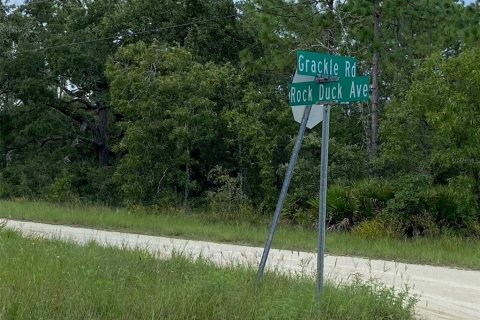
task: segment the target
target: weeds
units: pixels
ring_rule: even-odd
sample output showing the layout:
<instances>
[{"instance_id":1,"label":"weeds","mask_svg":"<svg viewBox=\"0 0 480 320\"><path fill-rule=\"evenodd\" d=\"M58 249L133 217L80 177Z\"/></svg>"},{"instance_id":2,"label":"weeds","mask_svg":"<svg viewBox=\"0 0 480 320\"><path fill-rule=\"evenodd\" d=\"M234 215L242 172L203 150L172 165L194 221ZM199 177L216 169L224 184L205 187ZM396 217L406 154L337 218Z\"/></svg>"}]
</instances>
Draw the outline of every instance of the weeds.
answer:
<instances>
[{"instance_id":1,"label":"weeds","mask_svg":"<svg viewBox=\"0 0 480 320\"><path fill-rule=\"evenodd\" d=\"M83 247L64 242L23 238L13 231L2 231L0 237L0 319L207 319L365 319L413 319L413 305L409 296L396 293L373 282L356 281L349 284L327 284L318 307L314 293L314 283L310 278L266 273L262 287L256 287L254 269L233 264L226 268L219 268L204 259L193 260L177 254L167 260L158 259L142 251L105 248L90 243Z\"/></svg>"}]
</instances>

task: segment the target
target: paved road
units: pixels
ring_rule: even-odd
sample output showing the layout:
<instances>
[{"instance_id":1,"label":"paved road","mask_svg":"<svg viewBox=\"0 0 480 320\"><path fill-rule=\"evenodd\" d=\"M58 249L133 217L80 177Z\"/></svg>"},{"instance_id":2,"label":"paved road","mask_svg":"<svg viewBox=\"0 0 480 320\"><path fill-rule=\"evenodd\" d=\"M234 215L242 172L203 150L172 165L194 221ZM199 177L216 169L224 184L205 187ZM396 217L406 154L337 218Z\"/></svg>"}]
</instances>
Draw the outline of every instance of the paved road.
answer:
<instances>
[{"instance_id":1,"label":"paved road","mask_svg":"<svg viewBox=\"0 0 480 320\"><path fill-rule=\"evenodd\" d=\"M367 278L373 277L389 286L394 286L399 290L408 285L413 293L419 295L420 300L417 306L416 311L420 319L480 319L480 271L459 270L448 268L400 263L396 262L327 255L325 259L325 270L327 278L348 280L354 274L360 274ZM25 236L38 236L59 239L67 239L82 244L93 240L103 245L116 246L127 248L143 248L167 258L172 252L179 252L195 257L202 255L222 265L232 264L232 262L249 264L256 267L261 256L262 248L200 241L186 240L90 229L10 220L5 226L21 231ZM312 253L271 249L267 267L282 272L301 272L313 276L316 266L316 256Z\"/></svg>"}]
</instances>

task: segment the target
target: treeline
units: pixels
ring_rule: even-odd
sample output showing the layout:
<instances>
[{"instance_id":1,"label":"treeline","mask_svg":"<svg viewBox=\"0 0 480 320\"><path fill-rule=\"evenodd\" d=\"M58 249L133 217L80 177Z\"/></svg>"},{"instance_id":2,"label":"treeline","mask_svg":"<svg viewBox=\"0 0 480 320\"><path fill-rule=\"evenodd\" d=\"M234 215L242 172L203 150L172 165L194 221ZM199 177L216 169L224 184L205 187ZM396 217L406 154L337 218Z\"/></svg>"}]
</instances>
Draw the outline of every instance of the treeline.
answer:
<instances>
[{"instance_id":1,"label":"treeline","mask_svg":"<svg viewBox=\"0 0 480 320\"><path fill-rule=\"evenodd\" d=\"M357 74L370 75L373 82L371 103L333 106L332 111L329 172L328 223L331 229L353 228L366 235L436 234L449 230L480 236L480 46L480 2L468 5L452 0L423 1L387 0L306 1L254 0L235 2L228 0L96 0L31 1L19 6L0 5L0 198L22 197L64 202L90 202L111 205L146 205L206 208L226 216L245 213L271 214L282 181L298 126L293 120L287 96L295 64L295 50L300 49L325 52L333 45L337 54L355 56L358 62ZM313 226L316 222L321 126L306 133L283 217L293 223Z\"/></svg>"}]
</instances>

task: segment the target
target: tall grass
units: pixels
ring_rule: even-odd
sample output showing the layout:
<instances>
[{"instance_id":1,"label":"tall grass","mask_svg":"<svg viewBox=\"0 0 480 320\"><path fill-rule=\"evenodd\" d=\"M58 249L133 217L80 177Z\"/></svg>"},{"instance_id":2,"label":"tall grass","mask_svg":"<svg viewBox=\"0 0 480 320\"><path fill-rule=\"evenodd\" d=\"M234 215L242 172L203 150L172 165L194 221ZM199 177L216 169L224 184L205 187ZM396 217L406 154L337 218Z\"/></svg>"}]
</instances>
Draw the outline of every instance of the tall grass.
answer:
<instances>
[{"instance_id":1,"label":"tall grass","mask_svg":"<svg viewBox=\"0 0 480 320\"><path fill-rule=\"evenodd\" d=\"M255 272L247 267L235 266L219 268L201 259L194 261L178 255L168 260L157 259L144 252L100 247L92 243L82 247L70 243L35 239L25 239L13 231L0 231L0 319L310 319L412 319L414 301L403 294L397 295L390 289L359 281L346 285L326 285L320 304L317 305L311 280L303 277L283 276L267 273L262 287L255 286Z\"/></svg>"},{"instance_id":2,"label":"tall grass","mask_svg":"<svg viewBox=\"0 0 480 320\"><path fill-rule=\"evenodd\" d=\"M256 224L238 220L226 221L215 219L210 215L203 213L186 214L175 211L169 211L153 214L141 210L117 209L87 206L77 207L63 206L40 202L18 201L6 201L0 200L0 217L60 224L74 225L139 233L223 242L262 246L266 238L269 219L259 219ZM328 254L350 255L415 263L450 266L480 270L480 241L452 236L444 236L433 238L400 239L392 238L363 238L357 235L346 233L328 233L326 239L326 250ZM316 231L287 225L281 225L276 232L273 245L277 248L310 251L315 250L316 244Z\"/></svg>"}]
</instances>

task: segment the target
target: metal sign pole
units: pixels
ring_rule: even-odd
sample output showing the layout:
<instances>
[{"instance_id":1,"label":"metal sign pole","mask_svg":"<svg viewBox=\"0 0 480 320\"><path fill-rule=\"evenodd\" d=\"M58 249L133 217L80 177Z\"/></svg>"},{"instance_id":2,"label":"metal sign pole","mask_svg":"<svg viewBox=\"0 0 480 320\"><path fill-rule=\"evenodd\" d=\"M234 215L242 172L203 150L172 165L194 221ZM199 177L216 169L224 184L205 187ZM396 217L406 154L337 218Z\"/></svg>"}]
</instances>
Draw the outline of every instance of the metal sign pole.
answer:
<instances>
[{"instance_id":1,"label":"metal sign pole","mask_svg":"<svg viewBox=\"0 0 480 320\"><path fill-rule=\"evenodd\" d=\"M322 129L321 156L320 179L320 194L318 228L317 275L316 290L318 299L323 290L324 274L324 261L325 239L326 204L327 192L327 180L328 158L329 129L330 107L331 105L327 104L324 107L324 111Z\"/></svg>"},{"instance_id":2,"label":"metal sign pole","mask_svg":"<svg viewBox=\"0 0 480 320\"><path fill-rule=\"evenodd\" d=\"M268 256L271 246L275 230L278 223L279 218L283 205L283 204L289 185L298 154L304 134L312 106L308 104L305 108L304 113L302 119L301 125L298 132L295 143L292 153L291 158L289 162L286 174L279 197L269 230L268 238L267 238L259 267L257 274L257 283L261 283Z\"/></svg>"}]
</instances>

